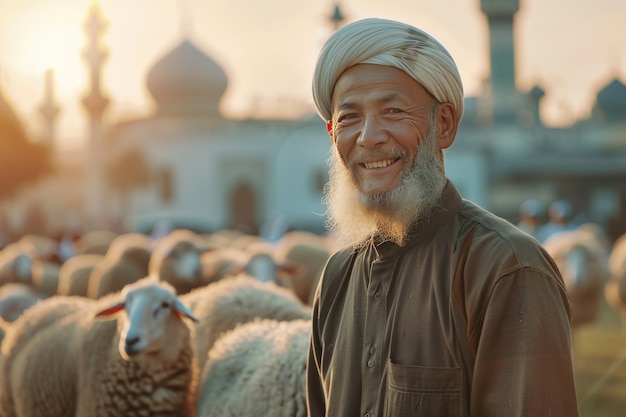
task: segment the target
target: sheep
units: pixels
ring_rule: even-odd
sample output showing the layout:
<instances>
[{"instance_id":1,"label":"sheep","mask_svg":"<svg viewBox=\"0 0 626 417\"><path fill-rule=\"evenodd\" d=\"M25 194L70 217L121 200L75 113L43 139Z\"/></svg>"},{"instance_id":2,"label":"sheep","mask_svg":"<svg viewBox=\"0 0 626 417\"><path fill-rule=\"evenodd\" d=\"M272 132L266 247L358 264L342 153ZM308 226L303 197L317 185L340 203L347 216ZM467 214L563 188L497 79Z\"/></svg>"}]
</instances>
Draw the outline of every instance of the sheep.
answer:
<instances>
[{"instance_id":1,"label":"sheep","mask_svg":"<svg viewBox=\"0 0 626 417\"><path fill-rule=\"evenodd\" d=\"M241 324L221 337L208 353L205 367L202 371L198 393L197 417L242 416L305 417L306 410L305 372L311 325L309 320L279 321L267 319Z\"/></svg>"},{"instance_id":2,"label":"sheep","mask_svg":"<svg viewBox=\"0 0 626 417\"><path fill-rule=\"evenodd\" d=\"M202 281L204 285L221 280L226 277L236 275L244 271L249 258L247 253L239 249L228 247L221 247L207 252L201 255L200 259L202 274Z\"/></svg>"},{"instance_id":3,"label":"sheep","mask_svg":"<svg viewBox=\"0 0 626 417\"><path fill-rule=\"evenodd\" d=\"M48 295L39 292L35 290L29 285L21 283L8 283L0 286L0 317L7 322L13 322L28 308L34 305L39 301L48 297Z\"/></svg>"},{"instance_id":4,"label":"sheep","mask_svg":"<svg viewBox=\"0 0 626 417\"><path fill-rule=\"evenodd\" d=\"M178 294L186 293L205 284L202 278L202 268L200 258L203 253L209 250L207 243L196 233L186 229L175 229L166 236L158 240L152 252L149 263L149 272L152 274L157 274L160 279L171 284L175 287Z\"/></svg>"},{"instance_id":5,"label":"sheep","mask_svg":"<svg viewBox=\"0 0 626 417\"><path fill-rule=\"evenodd\" d=\"M3 340L10 323L5 320L2 318L0 318L0 344Z\"/></svg>"},{"instance_id":6,"label":"sheep","mask_svg":"<svg viewBox=\"0 0 626 417\"><path fill-rule=\"evenodd\" d=\"M626 329L626 234L622 234L615 241L611 247L608 263L609 269L611 275L605 286L605 298L608 304L620 314L623 329Z\"/></svg>"},{"instance_id":7,"label":"sheep","mask_svg":"<svg viewBox=\"0 0 626 417\"><path fill-rule=\"evenodd\" d=\"M29 309L7 329L1 345L0 372L0 415L7 417L29 417L52 416L58 417L117 416L188 416L194 414L197 373L192 343L193 328L184 318L196 320L190 311L177 298L172 287L152 277L147 277L124 287L122 292L96 300L80 297L55 296L41 302Z\"/></svg>"},{"instance_id":8,"label":"sheep","mask_svg":"<svg viewBox=\"0 0 626 417\"><path fill-rule=\"evenodd\" d=\"M543 244L545 248L554 260L564 280L565 285L572 307L572 327L576 328L584 324L590 323L597 319L600 312L605 283L609 275L606 260L606 251L603 243L600 238L591 227L583 227L572 230L559 232L549 237Z\"/></svg>"},{"instance_id":9,"label":"sheep","mask_svg":"<svg viewBox=\"0 0 626 417\"><path fill-rule=\"evenodd\" d=\"M20 283L24 283L32 286L38 291L51 295L55 293L57 285L59 270L62 262L55 254L53 250L53 241L47 238L35 235L27 235L16 242L10 244L3 249L0 254L0 284L9 282Z\"/></svg>"},{"instance_id":10,"label":"sheep","mask_svg":"<svg viewBox=\"0 0 626 417\"><path fill-rule=\"evenodd\" d=\"M105 255L94 253L85 253L76 255L65 261L60 268L56 294L69 296L74 295L88 297L88 289L90 276L93 270L105 259Z\"/></svg>"},{"instance_id":11,"label":"sheep","mask_svg":"<svg viewBox=\"0 0 626 417\"><path fill-rule=\"evenodd\" d=\"M32 262L30 282L34 289L40 292L50 295L55 295L58 288L59 277L62 264L60 263L37 259Z\"/></svg>"},{"instance_id":12,"label":"sheep","mask_svg":"<svg viewBox=\"0 0 626 417\"><path fill-rule=\"evenodd\" d=\"M117 233L107 230L93 230L85 233L78 238L74 243L74 251L75 255L84 254L96 254L105 255L113 241L118 237Z\"/></svg>"},{"instance_id":13,"label":"sheep","mask_svg":"<svg viewBox=\"0 0 626 417\"><path fill-rule=\"evenodd\" d=\"M308 232L302 231L289 231L276 243L275 256L281 264L291 266L290 273L286 277L297 296L305 303L311 305L317 284L321 276L324 267L331 253L325 238L321 236Z\"/></svg>"},{"instance_id":14,"label":"sheep","mask_svg":"<svg viewBox=\"0 0 626 417\"><path fill-rule=\"evenodd\" d=\"M56 263L61 263L62 261L59 255L59 242L52 238L46 236L34 234L26 234L19 239L18 243L31 248L35 258L50 261Z\"/></svg>"},{"instance_id":15,"label":"sheep","mask_svg":"<svg viewBox=\"0 0 626 417\"><path fill-rule=\"evenodd\" d=\"M205 287L194 289L189 293L181 295L181 299L199 320L195 327L196 334L195 345L198 356L198 367L202 369L208 351L222 333L232 329L239 324L261 318L274 319L282 321L311 318L311 311L310 307L302 303L290 290L280 287L273 283L263 283L245 274L240 274L209 284Z\"/></svg>"},{"instance_id":16,"label":"sheep","mask_svg":"<svg viewBox=\"0 0 626 417\"><path fill-rule=\"evenodd\" d=\"M195 233L184 229L177 229L158 241L150 259L149 272L158 275L160 279L173 285L179 295L229 276L245 272L256 277L261 281L270 281L279 282L278 275L284 267L276 263L268 246L257 241L254 245L246 249L228 246L216 248L208 245L208 242Z\"/></svg>"},{"instance_id":17,"label":"sheep","mask_svg":"<svg viewBox=\"0 0 626 417\"><path fill-rule=\"evenodd\" d=\"M202 282L206 284L217 281L225 277L244 273L262 282L271 282L293 290L292 277L300 271L298 264L289 261L279 262L275 254L275 247L267 242L255 241L244 248L233 246L214 249L202 255L200 259L202 266Z\"/></svg>"},{"instance_id":18,"label":"sheep","mask_svg":"<svg viewBox=\"0 0 626 417\"><path fill-rule=\"evenodd\" d=\"M15 282L30 283L32 267L32 253L29 248L25 248L23 244L19 242L12 242L4 247L0 252L0 284Z\"/></svg>"},{"instance_id":19,"label":"sheep","mask_svg":"<svg viewBox=\"0 0 626 417\"><path fill-rule=\"evenodd\" d=\"M137 233L125 233L116 237L111 244L105 256L104 260L95 267L90 275L87 296L90 298L97 299L107 294L119 291L127 284L134 282L148 274L148 266L151 255L151 241L149 237L143 234Z\"/></svg>"}]
</instances>

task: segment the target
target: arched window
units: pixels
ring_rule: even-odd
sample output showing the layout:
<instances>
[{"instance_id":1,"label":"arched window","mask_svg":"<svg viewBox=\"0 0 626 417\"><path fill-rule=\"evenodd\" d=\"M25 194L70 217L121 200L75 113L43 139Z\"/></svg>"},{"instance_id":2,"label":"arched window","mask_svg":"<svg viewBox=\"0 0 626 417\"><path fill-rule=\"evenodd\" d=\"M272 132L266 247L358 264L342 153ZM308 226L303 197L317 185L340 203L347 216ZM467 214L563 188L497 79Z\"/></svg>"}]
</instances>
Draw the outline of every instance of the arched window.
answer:
<instances>
[{"instance_id":1,"label":"arched window","mask_svg":"<svg viewBox=\"0 0 626 417\"><path fill-rule=\"evenodd\" d=\"M170 203L173 198L172 173L169 168L164 168L159 171L158 179L158 183L160 198L163 203Z\"/></svg>"}]
</instances>

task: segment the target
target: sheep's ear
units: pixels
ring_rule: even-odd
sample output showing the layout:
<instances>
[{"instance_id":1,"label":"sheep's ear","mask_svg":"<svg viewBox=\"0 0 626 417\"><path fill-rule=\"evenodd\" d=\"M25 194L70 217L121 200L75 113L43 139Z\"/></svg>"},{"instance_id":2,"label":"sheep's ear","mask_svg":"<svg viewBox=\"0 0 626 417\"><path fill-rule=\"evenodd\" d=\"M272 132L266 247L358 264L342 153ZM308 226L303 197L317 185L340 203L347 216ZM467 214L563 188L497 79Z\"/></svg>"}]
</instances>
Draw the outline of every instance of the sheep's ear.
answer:
<instances>
[{"instance_id":1,"label":"sheep's ear","mask_svg":"<svg viewBox=\"0 0 626 417\"><path fill-rule=\"evenodd\" d=\"M195 322L199 321L193 314L180 300L176 299L174 302L173 307L174 310L179 317L186 317Z\"/></svg>"},{"instance_id":2,"label":"sheep's ear","mask_svg":"<svg viewBox=\"0 0 626 417\"><path fill-rule=\"evenodd\" d=\"M286 279L295 277L299 275L303 274L305 268L299 263L292 261L287 261L277 265L277 275L281 278Z\"/></svg>"},{"instance_id":3,"label":"sheep's ear","mask_svg":"<svg viewBox=\"0 0 626 417\"><path fill-rule=\"evenodd\" d=\"M94 317L104 319L113 318L110 316L113 316L125 308L125 302L119 302L96 313Z\"/></svg>"}]
</instances>

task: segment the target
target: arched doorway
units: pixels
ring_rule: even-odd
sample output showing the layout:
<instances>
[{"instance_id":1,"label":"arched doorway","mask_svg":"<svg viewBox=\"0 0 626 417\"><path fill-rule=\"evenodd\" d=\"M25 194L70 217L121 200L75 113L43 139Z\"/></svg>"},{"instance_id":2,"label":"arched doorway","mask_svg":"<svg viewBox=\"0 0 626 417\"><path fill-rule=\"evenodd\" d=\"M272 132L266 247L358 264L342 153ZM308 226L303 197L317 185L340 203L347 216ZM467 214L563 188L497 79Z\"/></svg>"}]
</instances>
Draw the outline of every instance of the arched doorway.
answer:
<instances>
[{"instance_id":1,"label":"arched doorway","mask_svg":"<svg viewBox=\"0 0 626 417\"><path fill-rule=\"evenodd\" d=\"M248 183L240 182L235 186L230 199L230 211L231 217L230 222L230 228L242 231L251 234L258 234L258 226L256 216L256 199L253 188Z\"/></svg>"}]
</instances>

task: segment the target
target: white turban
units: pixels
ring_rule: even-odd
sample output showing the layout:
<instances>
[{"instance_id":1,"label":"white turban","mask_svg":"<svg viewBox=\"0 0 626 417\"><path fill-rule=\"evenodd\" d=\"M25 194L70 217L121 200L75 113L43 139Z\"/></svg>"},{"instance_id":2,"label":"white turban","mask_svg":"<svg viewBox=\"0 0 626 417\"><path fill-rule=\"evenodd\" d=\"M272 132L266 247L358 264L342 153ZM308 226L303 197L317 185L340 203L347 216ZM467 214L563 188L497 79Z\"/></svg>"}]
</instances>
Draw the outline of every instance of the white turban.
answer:
<instances>
[{"instance_id":1,"label":"white turban","mask_svg":"<svg viewBox=\"0 0 626 417\"><path fill-rule=\"evenodd\" d=\"M389 66L400 69L419 83L441 103L450 103L454 106L458 123L461 119L463 112L463 86L457 67L452 57L442 44L425 32L410 25L396 21L374 18L368 18L351 23L337 30L326 42L320 53L313 77L313 98L319 114L326 121L332 121L332 97L336 81L345 70L357 64L375 64Z\"/></svg>"}]
</instances>

